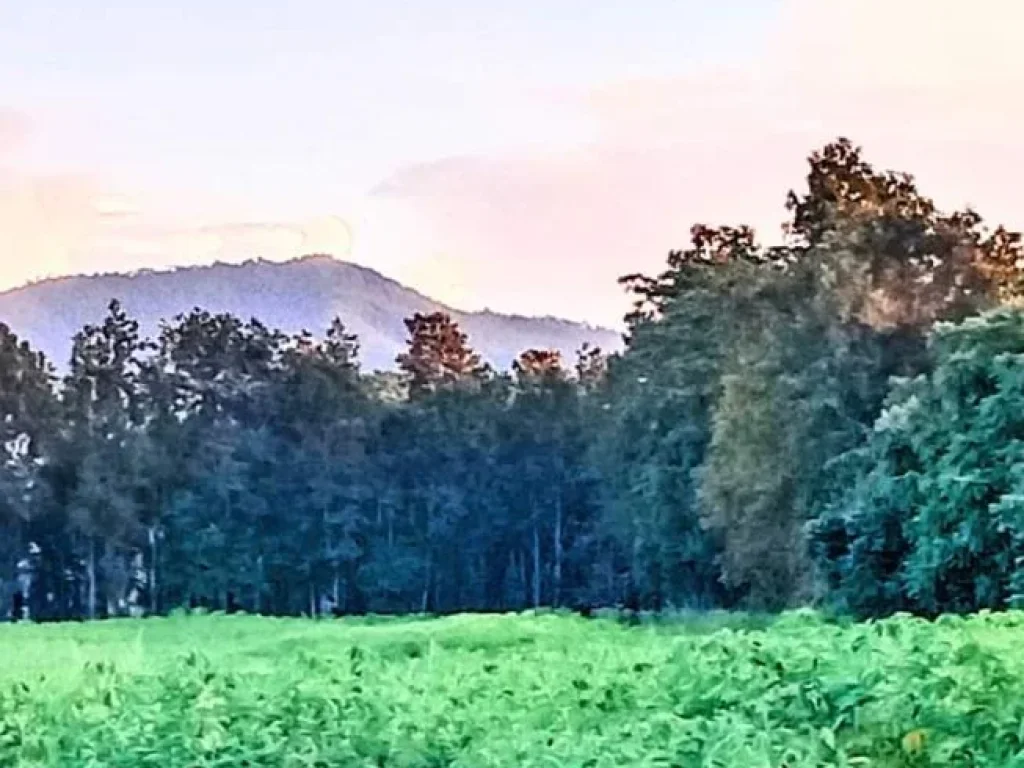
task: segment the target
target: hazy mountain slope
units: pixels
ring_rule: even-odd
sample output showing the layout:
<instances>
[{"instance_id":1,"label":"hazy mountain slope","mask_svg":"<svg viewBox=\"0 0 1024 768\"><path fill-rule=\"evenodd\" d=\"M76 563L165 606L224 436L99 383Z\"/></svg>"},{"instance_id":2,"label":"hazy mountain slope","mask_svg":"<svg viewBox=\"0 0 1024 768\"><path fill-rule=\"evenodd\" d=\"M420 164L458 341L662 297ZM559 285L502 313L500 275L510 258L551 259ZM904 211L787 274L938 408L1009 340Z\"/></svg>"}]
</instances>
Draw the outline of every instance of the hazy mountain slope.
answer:
<instances>
[{"instance_id":1,"label":"hazy mountain slope","mask_svg":"<svg viewBox=\"0 0 1024 768\"><path fill-rule=\"evenodd\" d=\"M199 306L212 312L229 312L246 319L256 317L267 325L291 332L307 329L319 336L337 314L361 340L363 365L367 370L391 368L406 339L403 319L416 312L449 311L469 336L474 347L494 366L505 369L519 352L532 347L560 349L570 363L576 350L586 341L611 351L620 345L618 333L552 318L526 318L486 312L465 313L452 310L367 268L316 255L283 263L255 261L244 264L184 268L172 271L53 279L0 294L0 320L49 356L60 369L66 364L72 335L85 324L101 321L110 300L116 297L141 324L145 334L155 335L159 322Z\"/></svg>"}]
</instances>

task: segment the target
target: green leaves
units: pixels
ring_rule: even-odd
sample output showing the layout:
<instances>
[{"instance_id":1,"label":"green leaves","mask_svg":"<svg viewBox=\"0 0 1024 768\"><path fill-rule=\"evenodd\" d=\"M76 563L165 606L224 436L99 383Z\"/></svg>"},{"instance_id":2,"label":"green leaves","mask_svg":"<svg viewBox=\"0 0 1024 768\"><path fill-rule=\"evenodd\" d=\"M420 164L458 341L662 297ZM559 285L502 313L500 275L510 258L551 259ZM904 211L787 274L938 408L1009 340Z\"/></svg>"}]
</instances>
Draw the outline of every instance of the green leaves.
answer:
<instances>
[{"instance_id":1,"label":"green leaves","mask_svg":"<svg viewBox=\"0 0 1024 768\"><path fill-rule=\"evenodd\" d=\"M1013 310L999 310L960 323L939 325L929 342L935 365L930 372L897 384L865 448L855 457L863 469L858 482L815 531L819 541L840 535L846 540L842 551L824 557L838 572L837 596L863 614L908 609L930 614L1005 607L1015 598L1024 534L1019 500L1024 462L1024 370L1020 357L1024 344L1024 316Z\"/></svg>"},{"instance_id":2,"label":"green leaves","mask_svg":"<svg viewBox=\"0 0 1024 768\"><path fill-rule=\"evenodd\" d=\"M20 664L0 670L0 766L68 767L82 765L238 766L381 765L409 768L440 764L484 768L512 765L713 765L820 766L1011 765L1024 746L1024 667L1018 655L1024 615L1009 613L947 618L934 624L906 616L843 628L805 611L783 614L764 630L720 628L709 635L686 622L663 625L660 631L628 630L608 621L583 622L556 616L460 616L437 620L372 620L322 623L249 617L205 616L147 621L141 638L135 622L14 628L0 635L0 653Z\"/></svg>"},{"instance_id":3,"label":"green leaves","mask_svg":"<svg viewBox=\"0 0 1024 768\"><path fill-rule=\"evenodd\" d=\"M580 622L555 616L461 616L438 620L353 621L326 623L217 616L148 621L136 655L137 625L122 622L54 627L18 627L0 637L0 652L22 662L0 673L0 766L213 766L387 765L408 768L436 765L491 767L514 765L758 765L806 768L823 765L1008 765L1022 749L1024 669L1017 654L1024 618L1015 612L930 623L908 617L840 628L807 611L785 614L765 630L721 629L708 635L684 622L654 632L624 629L609 621Z\"/></svg>"}]
</instances>

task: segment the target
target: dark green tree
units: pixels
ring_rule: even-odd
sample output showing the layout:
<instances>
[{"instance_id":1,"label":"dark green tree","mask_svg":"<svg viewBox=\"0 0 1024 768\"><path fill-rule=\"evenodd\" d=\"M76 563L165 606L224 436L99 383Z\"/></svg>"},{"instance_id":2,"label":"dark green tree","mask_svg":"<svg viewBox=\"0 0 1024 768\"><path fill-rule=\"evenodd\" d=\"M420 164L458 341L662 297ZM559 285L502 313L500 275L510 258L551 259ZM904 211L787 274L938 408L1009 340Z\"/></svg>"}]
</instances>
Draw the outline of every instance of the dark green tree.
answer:
<instances>
[{"instance_id":1,"label":"dark green tree","mask_svg":"<svg viewBox=\"0 0 1024 768\"><path fill-rule=\"evenodd\" d=\"M58 410L52 369L43 355L34 351L5 325L0 324L0 570L0 616L5 614L18 585L15 579L18 562L27 557L30 540L44 522L40 520L45 490L41 483L42 469L56 436Z\"/></svg>"},{"instance_id":2,"label":"dark green tree","mask_svg":"<svg viewBox=\"0 0 1024 768\"><path fill-rule=\"evenodd\" d=\"M311 612L318 613L323 593L328 593L333 604L350 613L365 611L367 602L360 585L359 570L367 555L369 514L373 493L366 453L372 416L365 386L359 375L358 340L336 318L321 343L306 334L296 337L283 354L284 371L275 398L276 432L283 453L276 474L282 479L277 491L286 491L287 498L282 500L289 511L288 530L281 529L281 537L295 538L311 598Z\"/></svg>"},{"instance_id":3,"label":"dark green tree","mask_svg":"<svg viewBox=\"0 0 1024 768\"><path fill-rule=\"evenodd\" d=\"M906 609L928 615L1002 608L1015 603L1023 588L1024 527L1021 515L1024 419L1024 314L1005 308L955 324L939 324L930 340L934 369L897 383L866 444L844 457L856 479L850 491L811 527L814 550L835 602L861 615L880 615Z\"/></svg>"},{"instance_id":4,"label":"dark green tree","mask_svg":"<svg viewBox=\"0 0 1024 768\"><path fill-rule=\"evenodd\" d=\"M88 617L94 618L99 614L101 596L106 596L106 613L122 612L126 609L129 563L141 545L140 504L145 484L143 457L147 450L144 426L146 411L141 379L149 343L140 336L137 322L130 318L117 301L112 301L103 323L84 327L74 338L70 366L61 391L63 427L60 443L54 450L53 465L48 472L54 497L66 516L75 559L83 564L81 603Z\"/></svg>"},{"instance_id":5,"label":"dark green tree","mask_svg":"<svg viewBox=\"0 0 1024 768\"><path fill-rule=\"evenodd\" d=\"M272 472L277 466L272 428L283 370L283 351L287 338L256 321L244 322L229 314L213 314L197 309L160 329L155 379L178 424L168 423L168 431L179 450L173 459L181 480L164 500L171 510L163 527L162 587L166 592L168 605L197 602L226 609L234 596L252 610L260 609L269 575L262 551L275 548L269 538L258 534L281 512L261 490L275 479Z\"/></svg>"}]
</instances>

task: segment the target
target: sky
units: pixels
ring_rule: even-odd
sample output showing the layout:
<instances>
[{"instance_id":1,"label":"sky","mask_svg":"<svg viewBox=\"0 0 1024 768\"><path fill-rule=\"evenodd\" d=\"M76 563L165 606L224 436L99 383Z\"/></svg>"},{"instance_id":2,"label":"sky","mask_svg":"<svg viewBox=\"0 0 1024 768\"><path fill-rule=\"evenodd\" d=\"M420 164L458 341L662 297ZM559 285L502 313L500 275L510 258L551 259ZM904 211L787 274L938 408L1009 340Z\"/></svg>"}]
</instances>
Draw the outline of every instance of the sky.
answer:
<instances>
[{"instance_id":1,"label":"sky","mask_svg":"<svg viewBox=\"0 0 1024 768\"><path fill-rule=\"evenodd\" d=\"M683 246L692 223L752 224L765 240L777 239L786 192L802 183L809 152L841 134L854 140L877 166L911 171L944 208L974 205L991 222L1024 227L1017 201L1023 165L1024 59L1017 54L1024 7L1020 0L719 0L524 0L482 3L475 0L289 0L121 0L0 0L0 289L51 276L326 253L369 266L458 308L554 315L615 326L629 304L615 280L622 273L658 271L670 249Z\"/></svg>"}]
</instances>

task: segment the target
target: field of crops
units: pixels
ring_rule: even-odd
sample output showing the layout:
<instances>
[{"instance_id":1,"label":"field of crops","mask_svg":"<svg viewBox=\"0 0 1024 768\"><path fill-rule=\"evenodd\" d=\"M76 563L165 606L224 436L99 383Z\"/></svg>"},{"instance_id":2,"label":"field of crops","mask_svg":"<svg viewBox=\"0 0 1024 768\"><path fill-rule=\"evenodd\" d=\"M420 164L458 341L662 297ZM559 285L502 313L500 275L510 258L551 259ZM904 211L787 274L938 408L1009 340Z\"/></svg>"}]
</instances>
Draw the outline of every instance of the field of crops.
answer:
<instances>
[{"instance_id":1,"label":"field of crops","mask_svg":"<svg viewBox=\"0 0 1024 768\"><path fill-rule=\"evenodd\" d=\"M743 622L713 619L628 628L612 622L561 616L463 616L437 620L313 621L214 616L42 626L0 624L0 766L155 766L418 766L783 766L1024 765L1024 613L949 619L932 624L908 618L844 628L802 612L784 616L765 629L739 629Z\"/></svg>"}]
</instances>

